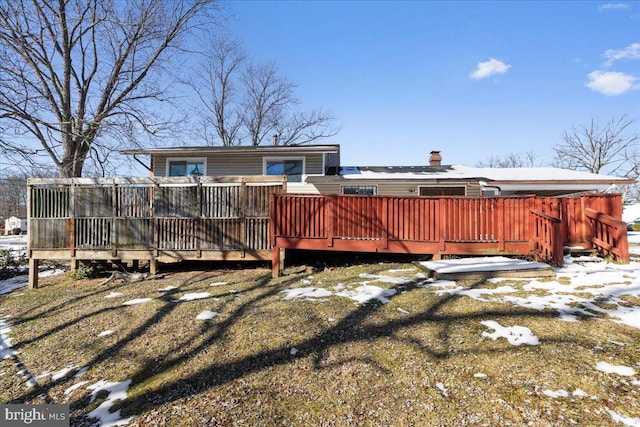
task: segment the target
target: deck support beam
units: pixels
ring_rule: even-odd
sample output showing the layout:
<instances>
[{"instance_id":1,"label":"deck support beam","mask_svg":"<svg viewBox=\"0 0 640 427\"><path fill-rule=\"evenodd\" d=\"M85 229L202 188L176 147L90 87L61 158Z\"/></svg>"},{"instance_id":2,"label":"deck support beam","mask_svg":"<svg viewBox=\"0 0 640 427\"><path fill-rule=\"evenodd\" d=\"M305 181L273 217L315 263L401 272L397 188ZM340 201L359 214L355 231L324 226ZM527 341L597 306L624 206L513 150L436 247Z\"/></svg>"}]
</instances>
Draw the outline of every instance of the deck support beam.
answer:
<instances>
[{"instance_id":1,"label":"deck support beam","mask_svg":"<svg viewBox=\"0 0 640 427\"><path fill-rule=\"evenodd\" d=\"M38 289L38 276L39 260L30 256L29 261L29 268L28 289Z\"/></svg>"}]
</instances>

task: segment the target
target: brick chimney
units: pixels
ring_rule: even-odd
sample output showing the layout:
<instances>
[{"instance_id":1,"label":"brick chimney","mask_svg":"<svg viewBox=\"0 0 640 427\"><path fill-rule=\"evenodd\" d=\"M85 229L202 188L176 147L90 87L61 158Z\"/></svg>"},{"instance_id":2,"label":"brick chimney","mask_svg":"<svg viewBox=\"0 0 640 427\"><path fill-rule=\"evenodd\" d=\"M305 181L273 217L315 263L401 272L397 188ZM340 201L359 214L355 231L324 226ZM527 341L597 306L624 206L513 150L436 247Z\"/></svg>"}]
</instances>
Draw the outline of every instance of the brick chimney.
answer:
<instances>
[{"instance_id":1,"label":"brick chimney","mask_svg":"<svg viewBox=\"0 0 640 427\"><path fill-rule=\"evenodd\" d=\"M431 151L429 159L429 162L430 166L441 166L442 156L440 155L440 151Z\"/></svg>"}]
</instances>

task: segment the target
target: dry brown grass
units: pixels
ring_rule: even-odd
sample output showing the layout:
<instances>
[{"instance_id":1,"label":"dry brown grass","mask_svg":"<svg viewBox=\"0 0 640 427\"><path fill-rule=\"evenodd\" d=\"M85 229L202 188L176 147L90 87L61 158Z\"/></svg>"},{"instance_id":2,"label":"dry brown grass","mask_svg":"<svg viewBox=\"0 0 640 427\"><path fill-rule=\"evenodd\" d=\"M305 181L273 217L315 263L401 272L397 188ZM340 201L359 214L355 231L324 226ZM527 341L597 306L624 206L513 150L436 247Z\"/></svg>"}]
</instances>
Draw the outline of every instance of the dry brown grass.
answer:
<instances>
[{"instance_id":1,"label":"dry brown grass","mask_svg":"<svg viewBox=\"0 0 640 427\"><path fill-rule=\"evenodd\" d=\"M348 299L334 296L321 300L283 300L282 290L302 286L326 287L362 282L361 273L407 276L407 272L389 273L389 269L412 268L408 264L376 263L329 269L309 275L304 268L291 269L282 277L273 281L267 268L173 272L162 278L130 284L111 282L99 287L100 279L75 281L67 276L43 279L43 289L15 292L0 299L0 315L9 315L12 342L19 358L0 361L0 402L71 403L74 425L90 425L85 415L101 401L90 403L90 392L83 386L66 395L64 391L80 381L133 381L126 400L120 404L123 416L133 416L132 425L370 426L498 426L615 425L605 408L633 417L640 416L640 386L631 384L631 379L595 370L597 361L636 367L640 359L640 331L608 320L588 319L571 323L557 320L557 313L532 311L505 304L480 302L466 297L440 296L413 283L398 285L376 282L377 286L399 290L388 304L372 303L359 305ZM528 326L539 338L542 345L513 347L503 339L495 341L482 336L484 320L494 320L505 326ZM18 371L22 366L35 377L45 371L56 372L68 365L90 368L83 376L52 382L50 376L40 377L36 388L28 388ZM588 397L551 398L543 395L543 390L584 390ZM188 292L210 292L210 298L176 303L176 299ZM203 309L220 313L211 321L195 320ZM123 307L122 302L136 298L153 298L148 303ZM496 287L488 283L466 283L470 286ZM104 298L112 292L123 293L119 298ZM114 330L112 335L97 337L104 330ZM210 287L212 282L229 282L222 286ZM171 291L159 291L169 285L178 287Z\"/></svg>"}]
</instances>

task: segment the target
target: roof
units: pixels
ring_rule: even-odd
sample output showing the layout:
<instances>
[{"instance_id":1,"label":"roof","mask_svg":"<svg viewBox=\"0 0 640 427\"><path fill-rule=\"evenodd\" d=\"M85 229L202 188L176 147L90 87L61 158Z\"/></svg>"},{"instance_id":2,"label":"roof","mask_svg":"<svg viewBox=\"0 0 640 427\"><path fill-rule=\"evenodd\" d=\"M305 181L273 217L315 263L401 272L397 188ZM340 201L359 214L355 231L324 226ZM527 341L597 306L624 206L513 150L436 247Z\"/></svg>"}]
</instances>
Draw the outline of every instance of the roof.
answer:
<instances>
[{"instance_id":1,"label":"roof","mask_svg":"<svg viewBox=\"0 0 640 427\"><path fill-rule=\"evenodd\" d=\"M441 165L437 166L397 166L347 167L329 168L326 177L313 177L313 181L325 179L336 180L428 180L440 183L447 180L464 181L474 180L479 182L485 187L498 187L503 191L539 191L547 189L551 191L560 187L565 190L583 191L600 190L605 190L615 185L623 185L632 184L637 181L630 179L579 171L547 167L519 168L480 168L461 165Z\"/></svg>"},{"instance_id":2,"label":"roof","mask_svg":"<svg viewBox=\"0 0 640 427\"><path fill-rule=\"evenodd\" d=\"M245 154L265 153L270 154L278 153L279 154L292 152L295 153L338 153L340 149L339 144L328 144L326 145L314 145L278 146L271 145L259 146L188 146L141 149L126 150L120 151L120 154L129 155L164 155L189 154L200 155L226 153Z\"/></svg>"},{"instance_id":3,"label":"roof","mask_svg":"<svg viewBox=\"0 0 640 427\"><path fill-rule=\"evenodd\" d=\"M480 179L495 182L514 182L533 181L537 182L546 181L568 181L619 182L632 183L636 181L631 179L580 171L547 167L515 168L481 168L462 165L441 165L439 166L365 166L329 168L327 175L339 175L347 179L401 179L405 180L418 179Z\"/></svg>"}]
</instances>

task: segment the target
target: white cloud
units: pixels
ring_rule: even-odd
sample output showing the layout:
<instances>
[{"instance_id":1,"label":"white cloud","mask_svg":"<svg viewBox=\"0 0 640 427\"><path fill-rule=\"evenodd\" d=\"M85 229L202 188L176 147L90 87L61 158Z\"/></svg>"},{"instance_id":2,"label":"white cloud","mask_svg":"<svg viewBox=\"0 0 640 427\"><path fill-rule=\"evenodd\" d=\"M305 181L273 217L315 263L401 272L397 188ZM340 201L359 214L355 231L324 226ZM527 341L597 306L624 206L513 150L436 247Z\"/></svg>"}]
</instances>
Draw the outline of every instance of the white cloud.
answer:
<instances>
[{"instance_id":1,"label":"white cloud","mask_svg":"<svg viewBox=\"0 0 640 427\"><path fill-rule=\"evenodd\" d=\"M487 61L478 63L476 70L470 74L470 78L477 80L489 77L493 75L500 74L504 74L512 66L506 64L503 62L494 58L491 58Z\"/></svg>"},{"instance_id":2,"label":"white cloud","mask_svg":"<svg viewBox=\"0 0 640 427\"><path fill-rule=\"evenodd\" d=\"M609 67L616 61L623 59L640 59L640 43L633 43L621 50L609 49L605 51L604 56L607 60L604 66Z\"/></svg>"},{"instance_id":3,"label":"white cloud","mask_svg":"<svg viewBox=\"0 0 640 427\"><path fill-rule=\"evenodd\" d=\"M610 96L619 95L633 89L638 89L637 78L631 75L622 72L602 71L597 70L588 74L589 81L585 85L595 91Z\"/></svg>"},{"instance_id":4,"label":"white cloud","mask_svg":"<svg viewBox=\"0 0 640 427\"><path fill-rule=\"evenodd\" d=\"M626 10L630 9L630 8L629 4L623 3L609 3L607 4L601 5L597 8L601 12L613 10Z\"/></svg>"}]
</instances>

